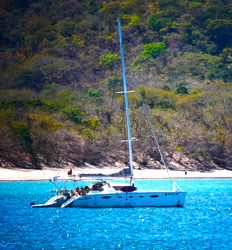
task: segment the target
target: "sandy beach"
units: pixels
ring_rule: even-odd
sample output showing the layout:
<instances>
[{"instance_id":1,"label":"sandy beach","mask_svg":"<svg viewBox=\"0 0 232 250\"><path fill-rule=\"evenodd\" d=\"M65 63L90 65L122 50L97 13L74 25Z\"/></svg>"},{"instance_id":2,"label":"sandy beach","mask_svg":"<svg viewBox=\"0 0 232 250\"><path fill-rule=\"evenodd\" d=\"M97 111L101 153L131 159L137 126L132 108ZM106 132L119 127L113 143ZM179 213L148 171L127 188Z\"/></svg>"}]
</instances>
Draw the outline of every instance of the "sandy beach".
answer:
<instances>
[{"instance_id":1,"label":"sandy beach","mask_svg":"<svg viewBox=\"0 0 232 250\"><path fill-rule=\"evenodd\" d=\"M135 179L190 179L213 178L211 179L220 178L232 178L232 171L226 170L219 170L207 172L201 172L189 171L186 173L183 171L176 171L170 170L168 171L163 169L157 170L143 169L145 170L134 170L134 175ZM67 174L68 169L45 169L41 170L25 169L12 169L0 168L0 181L31 181L48 180L55 176L60 176L60 179L67 179L68 175ZM77 175L85 173L92 174L99 174L103 173L107 175L118 172L123 169L116 168L112 169L113 168L106 168L102 169L96 168L73 168L73 174Z\"/></svg>"}]
</instances>

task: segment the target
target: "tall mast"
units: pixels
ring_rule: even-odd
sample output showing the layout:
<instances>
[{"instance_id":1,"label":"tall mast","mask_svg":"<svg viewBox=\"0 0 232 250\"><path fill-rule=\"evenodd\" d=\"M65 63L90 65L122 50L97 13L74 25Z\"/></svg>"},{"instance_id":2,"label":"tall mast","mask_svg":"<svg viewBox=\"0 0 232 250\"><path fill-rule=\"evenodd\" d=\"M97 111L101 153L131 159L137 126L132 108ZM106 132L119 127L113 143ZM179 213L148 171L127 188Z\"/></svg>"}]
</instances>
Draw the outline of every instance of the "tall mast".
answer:
<instances>
[{"instance_id":1,"label":"tall mast","mask_svg":"<svg viewBox=\"0 0 232 250\"><path fill-rule=\"evenodd\" d=\"M121 27L121 22L119 19L118 21L119 40L120 46L121 59L122 69L123 83L124 93L124 97L126 113L126 117L127 131L128 138L129 156L130 165L131 179L131 185L135 184L134 183L133 167L132 148L131 134L130 127L129 109L128 102L128 96L126 80L125 68L124 61L123 45Z\"/></svg>"}]
</instances>

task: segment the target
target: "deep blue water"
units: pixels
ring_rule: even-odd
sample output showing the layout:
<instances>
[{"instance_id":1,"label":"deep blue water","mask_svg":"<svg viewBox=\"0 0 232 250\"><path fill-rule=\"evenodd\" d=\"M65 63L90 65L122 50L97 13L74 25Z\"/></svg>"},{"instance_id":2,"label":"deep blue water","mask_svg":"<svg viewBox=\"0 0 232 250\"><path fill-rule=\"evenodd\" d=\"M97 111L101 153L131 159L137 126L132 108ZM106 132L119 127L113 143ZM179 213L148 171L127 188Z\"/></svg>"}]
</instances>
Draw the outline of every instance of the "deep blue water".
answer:
<instances>
[{"instance_id":1,"label":"deep blue water","mask_svg":"<svg viewBox=\"0 0 232 250\"><path fill-rule=\"evenodd\" d=\"M34 209L30 208L30 202L43 203L52 196L51 192L52 186L50 182L0 182L0 249L115 249L218 249L232 249L232 179L204 180L178 180L177 183L188 192L185 208L119 208L97 209L69 208L58 208ZM169 184L168 180L136 180L136 186L143 189L155 188L159 185L163 187Z\"/></svg>"}]
</instances>

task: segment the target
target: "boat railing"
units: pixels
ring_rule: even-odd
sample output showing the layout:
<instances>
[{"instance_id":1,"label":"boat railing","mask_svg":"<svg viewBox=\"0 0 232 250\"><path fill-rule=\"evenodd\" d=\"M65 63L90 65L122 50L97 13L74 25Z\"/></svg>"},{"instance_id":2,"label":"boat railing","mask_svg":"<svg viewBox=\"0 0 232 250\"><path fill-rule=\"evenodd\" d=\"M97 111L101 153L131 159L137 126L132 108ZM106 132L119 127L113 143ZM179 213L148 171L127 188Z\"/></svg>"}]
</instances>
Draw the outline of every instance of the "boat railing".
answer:
<instances>
[{"instance_id":1,"label":"boat railing","mask_svg":"<svg viewBox=\"0 0 232 250\"><path fill-rule=\"evenodd\" d=\"M176 182L173 182L173 186L172 187L173 191L183 191Z\"/></svg>"}]
</instances>

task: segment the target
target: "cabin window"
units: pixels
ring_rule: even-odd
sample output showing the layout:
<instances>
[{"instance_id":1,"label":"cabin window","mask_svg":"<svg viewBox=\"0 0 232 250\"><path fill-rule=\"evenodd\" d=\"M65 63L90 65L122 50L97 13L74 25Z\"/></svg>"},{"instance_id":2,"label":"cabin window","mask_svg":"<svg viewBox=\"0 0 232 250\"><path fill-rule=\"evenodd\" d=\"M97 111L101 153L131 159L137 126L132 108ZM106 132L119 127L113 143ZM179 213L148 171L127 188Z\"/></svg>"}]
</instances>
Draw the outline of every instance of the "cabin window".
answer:
<instances>
[{"instance_id":1,"label":"cabin window","mask_svg":"<svg viewBox=\"0 0 232 250\"><path fill-rule=\"evenodd\" d=\"M143 198L145 196L140 196L138 197Z\"/></svg>"},{"instance_id":2,"label":"cabin window","mask_svg":"<svg viewBox=\"0 0 232 250\"><path fill-rule=\"evenodd\" d=\"M160 197L157 195L152 195L149 197L154 198Z\"/></svg>"},{"instance_id":3,"label":"cabin window","mask_svg":"<svg viewBox=\"0 0 232 250\"><path fill-rule=\"evenodd\" d=\"M165 196L167 196L167 193L165 193Z\"/></svg>"},{"instance_id":4,"label":"cabin window","mask_svg":"<svg viewBox=\"0 0 232 250\"><path fill-rule=\"evenodd\" d=\"M133 196L129 196L129 198L133 198Z\"/></svg>"},{"instance_id":5,"label":"cabin window","mask_svg":"<svg viewBox=\"0 0 232 250\"><path fill-rule=\"evenodd\" d=\"M117 191L123 186L111 186Z\"/></svg>"},{"instance_id":6,"label":"cabin window","mask_svg":"<svg viewBox=\"0 0 232 250\"><path fill-rule=\"evenodd\" d=\"M92 186L91 190L96 191L102 191L103 189L103 185L105 185L101 182L96 182L98 183L94 183Z\"/></svg>"},{"instance_id":7,"label":"cabin window","mask_svg":"<svg viewBox=\"0 0 232 250\"><path fill-rule=\"evenodd\" d=\"M122 198L122 196L118 196L118 198Z\"/></svg>"},{"instance_id":8,"label":"cabin window","mask_svg":"<svg viewBox=\"0 0 232 250\"><path fill-rule=\"evenodd\" d=\"M104 196L101 198L106 199L110 199L112 197L110 196Z\"/></svg>"}]
</instances>

